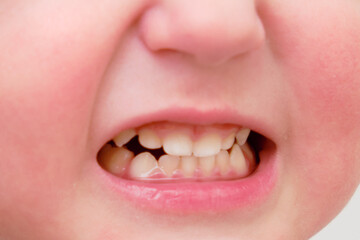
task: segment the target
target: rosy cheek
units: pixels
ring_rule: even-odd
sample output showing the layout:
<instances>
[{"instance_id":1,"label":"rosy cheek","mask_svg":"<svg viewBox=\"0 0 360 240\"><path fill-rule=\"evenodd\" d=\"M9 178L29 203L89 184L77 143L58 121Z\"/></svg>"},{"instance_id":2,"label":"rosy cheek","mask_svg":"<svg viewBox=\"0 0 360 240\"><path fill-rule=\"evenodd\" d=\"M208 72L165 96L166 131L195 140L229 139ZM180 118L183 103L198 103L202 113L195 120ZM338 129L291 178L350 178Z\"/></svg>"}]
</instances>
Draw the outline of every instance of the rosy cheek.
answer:
<instances>
[{"instance_id":1,"label":"rosy cheek","mask_svg":"<svg viewBox=\"0 0 360 240\"><path fill-rule=\"evenodd\" d=\"M332 3L327 5L324 0L314 1L305 5L300 0L298 6L291 0L287 6L284 1L283 8L279 8L277 12L264 16L268 21L268 35L272 49L283 67L284 81L287 85L291 123L292 131L289 137L291 144L287 147L294 153L289 163L292 168L291 173L306 194L302 196L306 202L317 202L318 206L326 207L322 202L337 193L343 197L327 201L329 209L340 209L360 180L359 174L360 168L359 152L360 130L360 30L360 16L356 13L360 8L360 3L355 8L353 4L346 5L345 1L330 0ZM308 8L306 12L297 10L302 7ZM326 11L321 6L327 6ZM328 214L335 214L330 210ZM341 4L340 8L336 3Z\"/></svg>"}]
</instances>

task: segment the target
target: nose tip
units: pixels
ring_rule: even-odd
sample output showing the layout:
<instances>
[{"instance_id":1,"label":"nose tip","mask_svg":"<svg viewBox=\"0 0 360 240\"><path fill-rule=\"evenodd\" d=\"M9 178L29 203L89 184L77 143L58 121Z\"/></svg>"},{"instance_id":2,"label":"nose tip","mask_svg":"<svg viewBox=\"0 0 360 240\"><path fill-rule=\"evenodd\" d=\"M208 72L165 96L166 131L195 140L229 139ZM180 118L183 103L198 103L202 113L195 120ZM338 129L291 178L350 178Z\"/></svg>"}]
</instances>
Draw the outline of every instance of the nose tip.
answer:
<instances>
[{"instance_id":1,"label":"nose tip","mask_svg":"<svg viewBox=\"0 0 360 240\"><path fill-rule=\"evenodd\" d=\"M169 50L184 53L190 55L203 64L209 64L214 65L223 63L235 57L246 53L258 48L263 44L265 37L265 33L262 22L257 13L254 1L250 0L170 0L159 3L151 8L145 13L140 22L140 31L142 40L149 49L153 51Z\"/></svg>"}]
</instances>

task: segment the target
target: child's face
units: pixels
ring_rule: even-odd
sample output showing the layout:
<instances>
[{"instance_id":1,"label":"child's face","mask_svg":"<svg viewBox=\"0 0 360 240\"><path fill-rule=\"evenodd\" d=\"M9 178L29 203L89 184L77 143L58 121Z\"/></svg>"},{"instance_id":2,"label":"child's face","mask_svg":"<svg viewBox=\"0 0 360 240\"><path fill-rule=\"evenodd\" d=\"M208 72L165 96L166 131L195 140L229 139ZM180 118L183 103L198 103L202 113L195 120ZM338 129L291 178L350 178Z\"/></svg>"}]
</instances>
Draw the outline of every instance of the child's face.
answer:
<instances>
[{"instance_id":1,"label":"child's face","mask_svg":"<svg viewBox=\"0 0 360 240\"><path fill-rule=\"evenodd\" d=\"M36 0L1 0L0 6L0 239L11 239L307 239L331 220L344 206L360 182L360 0L321 0L311 1L289 0L226 1L190 0L66 0L58 1ZM124 130L139 127L155 121L153 128L164 130L166 121L165 135L159 137L164 147L165 137L177 131L183 134L197 128L206 133L215 128L215 138L203 144L212 152L217 145L213 142L230 127L246 126L261 136L251 133L249 141L259 158L251 173L228 181L220 173L214 180L191 174L193 164L200 159L192 158L185 164L185 157L177 158L179 177L153 182L130 179L114 174L114 169L107 167L97 155L103 145ZM153 163L148 159L140 159L129 173L135 175ZM204 164L211 169L220 169L216 149ZM183 145L173 140L175 147L182 151L187 143L195 149L197 134L190 136L190 140ZM228 167L237 173L236 162ZM180 171L191 171L189 176L183 176Z\"/></svg>"}]
</instances>

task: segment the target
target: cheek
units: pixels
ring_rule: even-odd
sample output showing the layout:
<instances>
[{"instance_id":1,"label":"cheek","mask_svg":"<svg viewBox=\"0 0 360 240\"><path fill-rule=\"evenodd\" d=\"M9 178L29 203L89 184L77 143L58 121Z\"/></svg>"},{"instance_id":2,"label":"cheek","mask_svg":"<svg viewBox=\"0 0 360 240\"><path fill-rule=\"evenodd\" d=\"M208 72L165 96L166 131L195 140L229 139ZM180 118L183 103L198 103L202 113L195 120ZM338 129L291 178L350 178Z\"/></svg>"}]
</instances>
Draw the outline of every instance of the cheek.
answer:
<instances>
[{"instance_id":1,"label":"cheek","mask_svg":"<svg viewBox=\"0 0 360 240\"><path fill-rule=\"evenodd\" d=\"M302 202L306 207L302 214L307 214L320 221L319 225L326 219L333 217L344 205L360 182L360 157L359 153L360 141L360 36L360 4L353 1L347 1L331 0L327 2L322 0L305 3L298 1L289 0L270 15L265 16L269 19L268 35L272 47L283 67L284 79L286 81L289 103L290 128L288 150L289 161L285 163L290 168L289 176L297 186L299 191L297 202ZM299 8L307 8L299 14Z\"/></svg>"},{"instance_id":2,"label":"cheek","mask_svg":"<svg viewBox=\"0 0 360 240\"><path fill-rule=\"evenodd\" d=\"M57 32L52 32L43 19L36 19L37 14L25 14L21 14L28 25L23 25L10 19L2 29L3 34L0 40L0 49L7 49L0 52L0 124L1 128L0 145L0 225L12 233L18 232L11 230L11 224L17 224L20 228L36 230L31 226L43 226L46 222L46 228L54 224L61 207L60 203L66 196L72 185L82 177L79 173L84 158L89 158L86 148L88 129L93 103L103 66L99 62L105 58L101 52L92 51L98 42L88 41L84 44L86 38L69 27L66 33L56 26ZM48 31L43 31L46 26Z\"/></svg>"}]
</instances>

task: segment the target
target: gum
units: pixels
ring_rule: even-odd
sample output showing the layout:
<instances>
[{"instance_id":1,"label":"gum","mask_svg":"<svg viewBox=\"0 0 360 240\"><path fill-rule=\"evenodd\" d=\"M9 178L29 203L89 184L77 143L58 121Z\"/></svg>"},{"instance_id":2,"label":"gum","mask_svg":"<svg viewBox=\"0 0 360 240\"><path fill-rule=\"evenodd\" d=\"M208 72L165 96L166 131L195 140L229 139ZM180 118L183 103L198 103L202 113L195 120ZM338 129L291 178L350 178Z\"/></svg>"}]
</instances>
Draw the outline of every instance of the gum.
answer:
<instances>
[{"instance_id":1,"label":"gum","mask_svg":"<svg viewBox=\"0 0 360 240\"><path fill-rule=\"evenodd\" d=\"M200 125L194 125L181 123L167 122L156 122L158 123L153 123L145 125L136 129L138 133L140 129L150 129L156 133L160 138L165 138L166 136L175 132L184 133L189 136L194 141L195 141L206 135L211 133L215 133L219 135L223 140L231 134L235 133L242 128L237 125L229 124Z\"/></svg>"}]
</instances>

